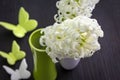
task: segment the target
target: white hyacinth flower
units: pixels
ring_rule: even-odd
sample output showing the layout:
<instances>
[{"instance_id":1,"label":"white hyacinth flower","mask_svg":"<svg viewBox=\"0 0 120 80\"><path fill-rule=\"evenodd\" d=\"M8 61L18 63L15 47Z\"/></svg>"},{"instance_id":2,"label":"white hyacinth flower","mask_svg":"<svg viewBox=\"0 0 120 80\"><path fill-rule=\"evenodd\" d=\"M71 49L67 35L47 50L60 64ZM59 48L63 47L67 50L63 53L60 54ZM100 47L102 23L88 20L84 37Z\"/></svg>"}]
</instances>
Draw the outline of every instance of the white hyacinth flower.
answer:
<instances>
[{"instance_id":1,"label":"white hyacinth flower","mask_svg":"<svg viewBox=\"0 0 120 80\"><path fill-rule=\"evenodd\" d=\"M71 19L77 16L81 15L85 16L90 17L92 16L92 12L95 7L95 5L100 1L98 0L59 0L61 1L57 1L56 6L58 9L58 14L55 15L54 18L56 22L61 22L65 20L70 18Z\"/></svg>"},{"instance_id":2,"label":"white hyacinth flower","mask_svg":"<svg viewBox=\"0 0 120 80\"><path fill-rule=\"evenodd\" d=\"M4 65L3 67L7 72L7 73L11 75L11 80L15 80L28 79L29 78L31 74L30 71L27 70L27 66L28 67L25 59L23 59L20 65L19 69L14 70L9 67Z\"/></svg>"},{"instance_id":3,"label":"white hyacinth flower","mask_svg":"<svg viewBox=\"0 0 120 80\"><path fill-rule=\"evenodd\" d=\"M78 16L72 19L68 19L61 23L60 24L56 23L53 25L47 27L42 30L42 31L44 34L40 39L40 45L45 46L46 46L46 51L50 57L51 57L54 62L57 62L57 59L61 60L63 58L72 58L76 59L81 58L92 56L94 52L95 52L100 49L100 45L98 41L98 38L103 36L104 35L100 25L98 23L96 19L92 19L85 16Z\"/></svg>"}]
</instances>

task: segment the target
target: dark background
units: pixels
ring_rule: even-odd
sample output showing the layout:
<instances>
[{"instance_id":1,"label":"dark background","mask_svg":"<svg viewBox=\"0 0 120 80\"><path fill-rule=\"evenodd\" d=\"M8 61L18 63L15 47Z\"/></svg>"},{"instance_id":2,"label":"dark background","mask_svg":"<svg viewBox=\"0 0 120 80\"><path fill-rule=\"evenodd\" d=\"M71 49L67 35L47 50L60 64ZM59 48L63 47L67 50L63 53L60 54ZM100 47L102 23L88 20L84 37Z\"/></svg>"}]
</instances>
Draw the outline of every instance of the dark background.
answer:
<instances>
[{"instance_id":1,"label":"dark background","mask_svg":"<svg viewBox=\"0 0 120 80\"><path fill-rule=\"evenodd\" d=\"M97 19L99 23L104 31L104 38L100 39L99 40L101 44L101 50L95 53L92 57L81 59L81 60L78 66L73 70L68 71L63 69L58 62L56 65L58 73L57 80L120 80L120 0L101 0L93 12L93 16L92 17ZM17 24L18 17L17 17L19 9L22 6L29 12L30 16L30 18L34 18L34 19L38 20L39 24L37 28L44 27L49 26L47 25L52 25L54 22L53 16L56 14L57 10L55 4L57 0L0 0L0 21L4 21L9 22L15 24ZM1 26L0 27L0 50L2 51L9 52L11 48L12 41L15 40L18 42L22 50L24 50L27 54L26 58L27 60L28 66L28 70L33 71L33 60L31 51L29 47L28 40L28 38L31 32L27 33L25 37L21 39L15 37L12 33L12 32L5 29ZM10 80L10 77L2 67L2 65L6 65L9 66L14 69L18 69L21 61L18 61L14 66L10 66L4 58L0 57L0 80ZM33 76L32 76L27 80L33 80Z\"/></svg>"}]
</instances>

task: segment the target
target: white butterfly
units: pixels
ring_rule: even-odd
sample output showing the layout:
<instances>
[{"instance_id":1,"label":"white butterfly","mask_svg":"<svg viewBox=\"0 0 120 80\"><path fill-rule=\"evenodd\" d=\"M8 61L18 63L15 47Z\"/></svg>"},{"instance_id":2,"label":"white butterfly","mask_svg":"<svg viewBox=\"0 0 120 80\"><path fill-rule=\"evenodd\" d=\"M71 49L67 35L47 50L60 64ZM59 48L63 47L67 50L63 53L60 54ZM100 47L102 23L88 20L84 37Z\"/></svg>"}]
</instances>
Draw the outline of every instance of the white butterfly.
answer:
<instances>
[{"instance_id":1,"label":"white butterfly","mask_svg":"<svg viewBox=\"0 0 120 80\"><path fill-rule=\"evenodd\" d=\"M17 80L24 79L28 79L29 78L31 74L30 71L27 70L28 65L27 64L25 59L23 59L20 65L19 69L14 70L7 66L3 65L3 67L6 71L7 73L11 75L11 80Z\"/></svg>"}]
</instances>

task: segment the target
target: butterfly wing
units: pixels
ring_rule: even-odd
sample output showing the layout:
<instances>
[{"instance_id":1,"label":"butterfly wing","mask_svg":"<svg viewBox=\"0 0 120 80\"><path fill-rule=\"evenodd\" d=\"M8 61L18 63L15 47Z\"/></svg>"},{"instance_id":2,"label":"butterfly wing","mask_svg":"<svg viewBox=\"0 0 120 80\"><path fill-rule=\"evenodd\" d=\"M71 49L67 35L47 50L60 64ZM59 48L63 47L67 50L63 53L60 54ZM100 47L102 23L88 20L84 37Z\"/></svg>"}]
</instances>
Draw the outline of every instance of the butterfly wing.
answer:
<instances>
[{"instance_id":1,"label":"butterfly wing","mask_svg":"<svg viewBox=\"0 0 120 80\"><path fill-rule=\"evenodd\" d=\"M20 38L24 37L24 36L26 32L26 30L20 26L18 24L17 26L6 22L0 22L0 26L1 25L5 28L9 30L13 31L13 33L16 37Z\"/></svg>"},{"instance_id":2,"label":"butterfly wing","mask_svg":"<svg viewBox=\"0 0 120 80\"><path fill-rule=\"evenodd\" d=\"M19 71L15 70L17 71L15 73L11 75L11 80L20 80L20 76Z\"/></svg>"},{"instance_id":3,"label":"butterfly wing","mask_svg":"<svg viewBox=\"0 0 120 80\"><path fill-rule=\"evenodd\" d=\"M3 65L3 67L8 74L12 75L15 71L7 66Z\"/></svg>"},{"instance_id":4,"label":"butterfly wing","mask_svg":"<svg viewBox=\"0 0 120 80\"><path fill-rule=\"evenodd\" d=\"M12 52L14 56L16 59L17 60L19 60L25 57L25 52L24 51L20 51L20 48L16 41L13 41L12 48Z\"/></svg>"},{"instance_id":5,"label":"butterfly wing","mask_svg":"<svg viewBox=\"0 0 120 80\"><path fill-rule=\"evenodd\" d=\"M18 15L19 23L19 24L23 24L21 26L27 22L29 18L29 15L27 11L22 7L21 7L19 11L19 17Z\"/></svg>"},{"instance_id":6,"label":"butterfly wing","mask_svg":"<svg viewBox=\"0 0 120 80\"><path fill-rule=\"evenodd\" d=\"M11 80L20 80L20 78L19 71L17 70L14 71L14 70L7 66L3 65L3 67L7 73L11 75Z\"/></svg>"},{"instance_id":7,"label":"butterfly wing","mask_svg":"<svg viewBox=\"0 0 120 80\"><path fill-rule=\"evenodd\" d=\"M17 25L16 29L13 30L13 33L16 37L21 38L25 36L26 32L26 31L22 26L18 25Z\"/></svg>"},{"instance_id":8,"label":"butterfly wing","mask_svg":"<svg viewBox=\"0 0 120 80\"><path fill-rule=\"evenodd\" d=\"M30 31L34 30L37 26L38 24L36 20L32 19L28 20L24 25L23 23L23 26L26 31Z\"/></svg>"},{"instance_id":9,"label":"butterfly wing","mask_svg":"<svg viewBox=\"0 0 120 80\"><path fill-rule=\"evenodd\" d=\"M1 21L0 24L0 25L9 30L13 30L16 29L16 25L14 25L10 23Z\"/></svg>"},{"instance_id":10,"label":"butterfly wing","mask_svg":"<svg viewBox=\"0 0 120 80\"><path fill-rule=\"evenodd\" d=\"M27 70L28 66L25 59L23 59L21 63L19 68L19 72L21 77L21 79L26 79L30 77L31 73Z\"/></svg>"},{"instance_id":11,"label":"butterfly wing","mask_svg":"<svg viewBox=\"0 0 120 80\"><path fill-rule=\"evenodd\" d=\"M30 72L26 70L27 71L22 70L20 71L21 75L20 73L21 79L28 79L31 75L31 73Z\"/></svg>"},{"instance_id":12,"label":"butterfly wing","mask_svg":"<svg viewBox=\"0 0 120 80\"><path fill-rule=\"evenodd\" d=\"M29 20L29 13L22 7L21 6L19 13L19 25L23 27L26 31L31 31L36 28L38 24L36 20L33 19Z\"/></svg>"},{"instance_id":13,"label":"butterfly wing","mask_svg":"<svg viewBox=\"0 0 120 80\"><path fill-rule=\"evenodd\" d=\"M9 56L6 52L0 51L0 56L2 56L4 58L8 58Z\"/></svg>"},{"instance_id":14,"label":"butterfly wing","mask_svg":"<svg viewBox=\"0 0 120 80\"><path fill-rule=\"evenodd\" d=\"M6 58L9 64L11 65L15 64L16 59L14 57L14 55L13 57L11 53L9 54L6 53L2 51L0 51L0 55L4 58Z\"/></svg>"}]
</instances>

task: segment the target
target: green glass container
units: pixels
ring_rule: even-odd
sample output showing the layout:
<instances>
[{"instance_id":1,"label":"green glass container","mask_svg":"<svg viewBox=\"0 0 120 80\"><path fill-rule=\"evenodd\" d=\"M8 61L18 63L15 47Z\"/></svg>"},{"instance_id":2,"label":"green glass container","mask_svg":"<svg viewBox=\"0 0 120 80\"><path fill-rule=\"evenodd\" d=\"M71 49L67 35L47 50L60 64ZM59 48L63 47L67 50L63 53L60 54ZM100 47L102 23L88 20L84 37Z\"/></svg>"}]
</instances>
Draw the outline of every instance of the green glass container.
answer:
<instances>
[{"instance_id":1,"label":"green glass container","mask_svg":"<svg viewBox=\"0 0 120 80\"><path fill-rule=\"evenodd\" d=\"M40 36L43 34L40 33L41 29L37 29L39 30L36 30L30 35L29 40L29 44L33 54L34 64L34 68L33 75L35 80L55 80L57 75L57 73L55 65L52 61L50 57L49 57L45 51L45 47L40 46L39 42Z\"/></svg>"}]
</instances>

